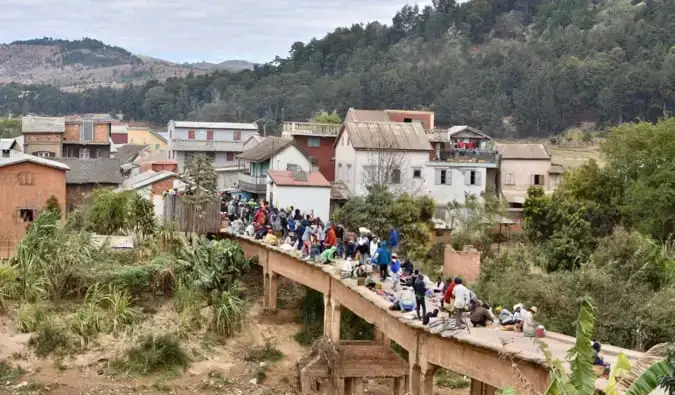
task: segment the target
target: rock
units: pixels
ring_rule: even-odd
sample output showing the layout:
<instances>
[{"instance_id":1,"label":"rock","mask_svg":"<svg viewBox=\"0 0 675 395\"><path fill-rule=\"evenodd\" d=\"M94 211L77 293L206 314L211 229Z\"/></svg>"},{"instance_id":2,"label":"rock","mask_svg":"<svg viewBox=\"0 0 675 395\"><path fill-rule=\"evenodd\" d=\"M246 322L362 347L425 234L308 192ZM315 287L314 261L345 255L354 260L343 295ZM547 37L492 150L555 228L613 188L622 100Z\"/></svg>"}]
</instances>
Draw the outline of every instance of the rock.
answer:
<instances>
[{"instance_id":1,"label":"rock","mask_svg":"<svg viewBox=\"0 0 675 395\"><path fill-rule=\"evenodd\" d=\"M250 380L249 383L255 385L257 385L257 380L258 379L254 378Z\"/></svg>"},{"instance_id":2,"label":"rock","mask_svg":"<svg viewBox=\"0 0 675 395\"><path fill-rule=\"evenodd\" d=\"M259 366L261 367L265 367L266 366L266 362L262 361L264 362L260 362Z\"/></svg>"}]
</instances>

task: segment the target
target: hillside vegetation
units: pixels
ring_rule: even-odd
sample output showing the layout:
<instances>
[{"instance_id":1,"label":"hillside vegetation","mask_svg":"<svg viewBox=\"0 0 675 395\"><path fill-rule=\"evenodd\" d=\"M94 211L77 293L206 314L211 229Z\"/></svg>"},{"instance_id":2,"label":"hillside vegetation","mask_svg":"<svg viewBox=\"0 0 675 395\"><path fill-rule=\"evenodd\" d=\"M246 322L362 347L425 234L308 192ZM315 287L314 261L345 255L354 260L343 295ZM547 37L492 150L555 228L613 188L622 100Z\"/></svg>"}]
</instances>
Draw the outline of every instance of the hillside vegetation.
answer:
<instances>
[{"instance_id":1,"label":"hillside vegetation","mask_svg":"<svg viewBox=\"0 0 675 395\"><path fill-rule=\"evenodd\" d=\"M675 27L675 3L667 0L571 0L473 0L459 4L453 0L436 0L431 7L406 6L397 13L389 26L375 22L338 29L322 38L293 44L287 57L237 73L222 72L169 79L164 83L153 81L138 87L129 86L120 91L104 88L87 91L78 96L61 94L46 86L7 86L2 91L9 98L0 111L55 113L71 111L123 111L129 118L146 119L162 124L172 119L266 120L272 126L283 120L308 120L316 110L336 110L342 114L350 107L375 108L426 108L436 111L438 124L473 124L498 137L547 136L583 122L596 122L602 126L640 119L654 121L672 110L675 103L675 48L671 33ZM17 97L28 89L30 94Z\"/></svg>"}]
</instances>

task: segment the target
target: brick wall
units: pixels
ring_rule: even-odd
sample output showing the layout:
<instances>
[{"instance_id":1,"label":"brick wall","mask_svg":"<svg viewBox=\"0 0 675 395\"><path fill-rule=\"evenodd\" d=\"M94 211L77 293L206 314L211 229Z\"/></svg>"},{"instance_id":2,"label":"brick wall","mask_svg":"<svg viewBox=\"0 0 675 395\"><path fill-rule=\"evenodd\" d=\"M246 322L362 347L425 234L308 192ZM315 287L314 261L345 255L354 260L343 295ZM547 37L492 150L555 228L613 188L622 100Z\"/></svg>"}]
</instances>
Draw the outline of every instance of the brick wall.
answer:
<instances>
[{"instance_id":1,"label":"brick wall","mask_svg":"<svg viewBox=\"0 0 675 395\"><path fill-rule=\"evenodd\" d=\"M110 133L111 129L111 125L107 123L102 123L98 124L94 123L94 142L105 143L109 141ZM80 129L81 125L78 121L74 123L68 123L65 125L64 140L71 142L80 141Z\"/></svg>"},{"instance_id":2,"label":"brick wall","mask_svg":"<svg viewBox=\"0 0 675 395\"><path fill-rule=\"evenodd\" d=\"M0 219L0 258L7 257L13 252L16 244L24 235L28 222L24 222L19 213L19 209L35 209L37 214L43 209L47 201L52 195L57 198L64 213L66 198L65 171L32 163L23 163L0 168ZM31 179L31 185L20 185L20 180L26 180Z\"/></svg>"},{"instance_id":3,"label":"brick wall","mask_svg":"<svg viewBox=\"0 0 675 395\"><path fill-rule=\"evenodd\" d=\"M176 177L172 177L167 179L157 182L153 184L152 185L151 191L153 195L160 195L164 193L165 191L173 189L173 182L175 178Z\"/></svg>"},{"instance_id":4,"label":"brick wall","mask_svg":"<svg viewBox=\"0 0 675 395\"><path fill-rule=\"evenodd\" d=\"M480 261L481 253L470 246L465 246L464 251L457 251L448 245L445 250L444 257L444 277L460 277L467 283L472 283L478 280L480 273Z\"/></svg>"},{"instance_id":5,"label":"brick wall","mask_svg":"<svg viewBox=\"0 0 675 395\"><path fill-rule=\"evenodd\" d=\"M65 128L64 137L64 141L79 141L80 139L80 125L77 123L66 123Z\"/></svg>"},{"instance_id":6,"label":"brick wall","mask_svg":"<svg viewBox=\"0 0 675 395\"><path fill-rule=\"evenodd\" d=\"M309 137L299 135L294 137L294 141L298 148L305 152L315 160L318 165L320 173L330 182L335 181L335 164L333 159L335 156L335 149L333 145L335 142L335 138L331 137L320 137L320 147L309 147L308 141Z\"/></svg>"},{"instance_id":7,"label":"brick wall","mask_svg":"<svg viewBox=\"0 0 675 395\"><path fill-rule=\"evenodd\" d=\"M150 170L157 172L166 171L177 173L178 169L177 163L174 161L150 161L146 162L142 162L140 166L140 172L143 173Z\"/></svg>"},{"instance_id":8,"label":"brick wall","mask_svg":"<svg viewBox=\"0 0 675 395\"><path fill-rule=\"evenodd\" d=\"M407 118L420 121L422 124L424 129L432 129L434 126L434 112L420 112L414 111L408 112L404 110L388 110L387 112L389 119L393 122L403 122Z\"/></svg>"}]
</instances>

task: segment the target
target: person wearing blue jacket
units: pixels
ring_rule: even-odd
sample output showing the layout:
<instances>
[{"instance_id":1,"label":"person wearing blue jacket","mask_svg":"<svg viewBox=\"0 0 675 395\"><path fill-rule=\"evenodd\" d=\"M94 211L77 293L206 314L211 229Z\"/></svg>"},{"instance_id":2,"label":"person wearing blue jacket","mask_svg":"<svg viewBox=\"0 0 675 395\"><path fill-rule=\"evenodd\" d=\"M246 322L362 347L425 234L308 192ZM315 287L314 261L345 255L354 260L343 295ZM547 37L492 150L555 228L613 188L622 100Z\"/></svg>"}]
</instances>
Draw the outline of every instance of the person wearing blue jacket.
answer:
<instances>
[{"instance_id":1,"label":"person wearing blue jacket","mask_svg":"<svg viewBox=\"0 0 675 395\"><path fill-rule=\"evenodd\" d=\"M393 227L392 227L390 232L389 239L389 245L391 246L391 250L395 252L396 252L399 245L399 235L395 228Z\"/></svg>"},{"instance_id":2,"label":"person wearing blue jacket","mask_svg":"<svg viewBox=\"0 0 675 395\"><path fill-rule=\"evenodd\" d=\"M395 291L398 287L400 281L401 263L396 253L393 253L390 268L392 275L393 288Z\"/></svg>"},{"instance_id":3,"label":"person wearing blue jacket","mask_svg":"<svg viewBox=\"0 0 675 395\"><path fill-rule=\"evenodd\" d=\"M381 241L379 247L376 252L376 261L378 265L380 272L381 281L385 281L387 277L388 267L391 262L391 253L387 245L387 241Z\"/></svg>"}]
</instances>

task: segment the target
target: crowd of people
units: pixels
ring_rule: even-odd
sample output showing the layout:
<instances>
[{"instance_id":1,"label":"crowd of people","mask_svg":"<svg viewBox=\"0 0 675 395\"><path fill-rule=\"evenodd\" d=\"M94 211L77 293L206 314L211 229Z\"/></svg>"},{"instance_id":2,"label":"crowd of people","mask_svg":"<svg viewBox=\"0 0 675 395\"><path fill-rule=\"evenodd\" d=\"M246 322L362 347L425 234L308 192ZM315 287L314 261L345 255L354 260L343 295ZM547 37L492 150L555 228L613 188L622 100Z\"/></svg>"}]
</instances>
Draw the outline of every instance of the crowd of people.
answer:
<instances>
[{"instance_id":1,"label":"crowd of people","mask_svg":"<svg viewBox=\"0 0 675 395\"><path fill-rule=\"evenodd\" d=\"M334 224L315 216L313 211L294 207L278 208L266 201L242 200L235 198L226 203L226 214L231 232L249 236L292 253L304 259L326 264L331 264L340 260L341 278L355 278L358 284L370 288L391 302L391 309L413 314L415 318L427 325L438 319L440 311L446 311L456 327L461 328L467 325L465 314L473 327L500 325L506 330L522 331L527 336L536 336L538 327L534 317L537 312L535 305L527 308L522 304L517 304L510 310L499 306L494 309L488 304L480 300L474 292L467 288L460 277L444 279L438 278L435 283L415 268L410 259L399 258L400 235L394 227L390 227L387 236L380 238L367 228L361 227L355 232L339 224ZM391 280L391 287L385 286ZM426 303L431 303L429 311Z\"/></svg>"}]
</instances>

